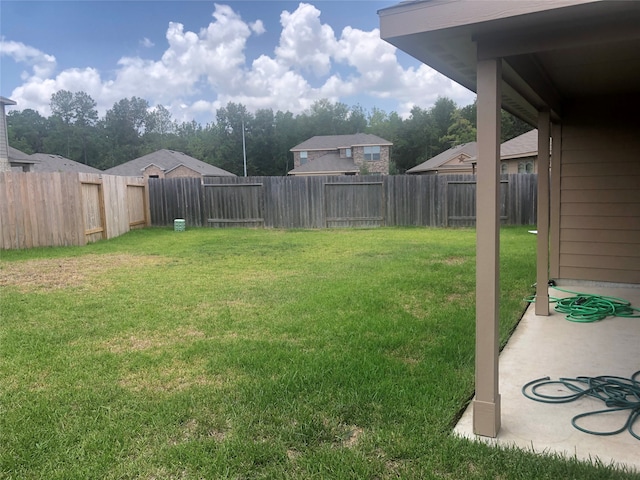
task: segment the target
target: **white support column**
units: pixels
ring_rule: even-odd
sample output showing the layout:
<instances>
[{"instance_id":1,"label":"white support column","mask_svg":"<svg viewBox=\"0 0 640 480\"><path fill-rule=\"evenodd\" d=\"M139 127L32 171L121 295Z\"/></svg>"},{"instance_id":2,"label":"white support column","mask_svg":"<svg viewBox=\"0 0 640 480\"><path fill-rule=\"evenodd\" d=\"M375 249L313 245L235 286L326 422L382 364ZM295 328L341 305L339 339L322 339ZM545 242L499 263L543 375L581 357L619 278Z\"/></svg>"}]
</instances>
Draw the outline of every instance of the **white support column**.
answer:
<instances>
[{"instance_id":1,"label":"white support column","mask_svg":"<svg viewBox=\"0 0 640 480\"><path fill-rule=\"evenodd\" d=\"M537 277L535 311L536 315L549 316L549 296L548 291L549 269L549 236L550 214L549 206L550 190L549 172L550 156L549 142L550 136L550 116L549 111L540 111L538 115L538 151L537 164L538 168L537 231Z\"/></svg>"},{"instance_id":2,"label":"white support column","mask_svg":"<svg viewBox=\"0 0 640 480\"><path fill-rule=\"evenodd\" d=\"M496 438L501 425L498 365L499 343L499 231L500 224L499 205L499 169L501 102L501 58L478 60L477 67L477 131L478 147L476 220L477 242L476 277L476 369L475 382L476 393L473 403L473 429L476 434Z\"/></svg>"}]
</instances>

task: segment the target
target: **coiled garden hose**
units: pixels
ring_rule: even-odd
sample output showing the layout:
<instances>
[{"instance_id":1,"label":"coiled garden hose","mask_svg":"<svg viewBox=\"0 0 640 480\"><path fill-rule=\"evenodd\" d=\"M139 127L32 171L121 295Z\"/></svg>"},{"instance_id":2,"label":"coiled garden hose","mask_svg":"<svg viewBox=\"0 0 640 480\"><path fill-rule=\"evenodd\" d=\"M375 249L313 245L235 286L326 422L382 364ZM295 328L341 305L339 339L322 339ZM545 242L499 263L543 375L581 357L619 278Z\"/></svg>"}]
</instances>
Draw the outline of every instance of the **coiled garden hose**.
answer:
<instances>
[{"instance_id":1,"label":"coiled garden hose","mask_svg":"<svg viewBox=\"0 0 640 480\"><path fill-rule=\"evenodd\" d=\"M603 401L608 408L579 414L572 418L571 423L577 429L588 434L599 435L615 435L626 430L635 438L640 440L640 432L634 431L634 425L640 417L640 371L636 371L630 378L614 376L603 376L591 377L581 376L574 378L562 378L555 380L546 377L531 381L522 387L522 392L525 397L538 402L559 404L574 401L586 395ZM628 418L621 427L608 431L593 431L579 425L579 420L596 415L629 410ZM568 394L552 395L543 392L544 387L552 386L556 391L558 386L562 386L574 393Z\"/></svg>"},{"instance_id":2,"label":"coiled garden hose","mask_svg":"<svg viewBox=\"0 0 640 480\"><path fill-rule=\"evenodd\" d=\"M566 314L566 319L570 321L585 323L598 321L610 316L633 318L640 318L640 309L631 306L631 303L621 298L576 292L550 285L552 288L565 293L573 294L574 296L563 298L553 297L549 297L549 301L556 304L554 308L556 312ZM524 299L530 303L535 303L535 295Z\"/></svg>"}]
</instances>

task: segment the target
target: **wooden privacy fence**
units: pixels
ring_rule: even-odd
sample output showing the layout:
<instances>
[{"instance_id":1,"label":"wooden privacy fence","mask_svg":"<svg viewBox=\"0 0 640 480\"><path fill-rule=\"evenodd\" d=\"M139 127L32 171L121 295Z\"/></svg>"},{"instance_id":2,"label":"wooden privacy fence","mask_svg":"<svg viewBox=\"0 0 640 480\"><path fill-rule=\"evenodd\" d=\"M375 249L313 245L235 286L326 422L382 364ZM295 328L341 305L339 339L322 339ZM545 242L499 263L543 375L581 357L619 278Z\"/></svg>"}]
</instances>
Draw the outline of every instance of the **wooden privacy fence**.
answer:
<instances>
[{"instance_id":1,"label":"wooden privacy fence","mask_svg":"<svg viewBox=\"0 0 640 480\"><path fill-rule=\"evenodd\" d=\"M162 226L172 225L176 218L185 219L188 226L210 226L214 227L239 226L281 228L306 228L392 226L475 226L476 177L472 175L440 175L418 176L402 175L398 176L330 176L288 177L228 177L197 179L193 178L149 179L149 189L151 224ZM501 223L512 225L536 224L537 174L514 174L501 176L500 203Z\"/></svg>"},{"instance_id":2,"label":"wooden privacy fence","mask_svg":"<svg viewBox=\"0 0 640 480\"><path fill-rule=\"evenodd\" d=\"M143 227L149 223L147 190L143 178L67 172L37 173L6 172L0 174L0 249L11 249L50 246L82 245L104 238L112 238L127 232L132 228Z\"/></svg>"}]
</instances>

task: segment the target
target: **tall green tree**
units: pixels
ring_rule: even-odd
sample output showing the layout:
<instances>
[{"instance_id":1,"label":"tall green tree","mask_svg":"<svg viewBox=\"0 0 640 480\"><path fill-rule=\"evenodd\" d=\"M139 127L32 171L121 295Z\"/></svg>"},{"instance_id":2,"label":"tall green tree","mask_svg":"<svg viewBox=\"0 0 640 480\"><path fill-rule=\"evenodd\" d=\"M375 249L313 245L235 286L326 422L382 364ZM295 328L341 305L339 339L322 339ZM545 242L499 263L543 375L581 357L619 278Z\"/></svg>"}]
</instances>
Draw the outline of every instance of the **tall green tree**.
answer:
<instances>
[{"instance_id":1,"label":"tall green tree","mask_svg":"<svg viewBox=\"0 0 640 480\"><path fill-rule=\"evenodd\" d=\"M275 117L272 109L261 109L256 111L254 116L249 125L246 133L246 142L248 169L248 175L276 175L277 151L277 145L275 131Z\"/></svg>"},{"instance_id":2,"label":"tall green tree","mask_svg":"<svg viewBox=\"0 0 640 480\"><path fill-rule=\"evenodd\" d=\"M95 136L94 128L98 119L97 104L93 98L85 92L75 92L73 99L74 119L74 134L79 139L81 150L81 156L83 163L89 164L89 151L95 152L95 145L89 145L91 138Z\"/></svg>"},{"instance_id":3,"label":"tall green tree","mask_svg":"<svg viewBox=\"0 0 640 480\"><path fill-rule=\"evenodd\" d=\"M476 141L477 135L477 130L470 121L463 116L459 110L452 114L452 121L447 130L447 134L442 139L447 146L454 147L463 144Z\"/></svg>"},{"instance_id":4,"label":"tall green tree","mask_svg":"<svg viewBox=\"0 0 640 480\"><path fill-rule=\"evenodd\" d=\"M177 128L176 122L173 119L169 109L160 104L147 113L147 117L143 139L145 145L144 150L150 152L162 149L168 149L185 151L175 147L179 144L176 134Z\"/></svg>"},{"instance_id":5,"label":"tall green tree","mask_svg":"<svg viewBox=\"0 0 640 480\"><path fill-rule=\"evenodd\" d=\"M454 122L454 116L457 111L457 107L454 101L446 97L439 97L429 111L429 128L427 133L429 137L429 151L428 156L430 158L452 147L452 145L447 136L449 129Z\"/></svg>"},{"instance_id":6,"label":"tall green tree","mask_svg":"<svg viewBox=\"0 0 640 480\"><path fill-rule=\"evenodd\" d=\"M432 157L435 149L432 122L429 111L414 105L411 111L409 118L403 121L394 140L393 152L395 152L394 161L398 173L403 173L410 168Z\"/></svg>"},{"instance_id":7,"label":"tall green tree","mask_svg":"<svg viewBox=\"0 0 640 480\"><path fill-rule=\"evenodd\" d=\"M245 128L245 138L253 119L253 115L249 113L245 106L237 103L229 102L226 106L217 110L216 117L216 134L217 143L215 164L224 169L237 175L244 175L244 159L242 142L243 124Z\"/></svg>"},{"instance_id":8,"label":"tall green tree","mask_svg":"<svg viewBox=\"0 0 640 480\"><path fill-rule=\"evenodd\" d=\"M366 113L361 105L354 105L350 110L348 115L347 124L348 130L344 133L353 134L358 133L362 133L366 132L368 124Z\"/></svg>"},{"instance_id":9,"label":"tall green tree","mask_svg":"<svg viewBox=\"0 0 640 480\"><path fill-rule=\"evenodd\" d=\"M288 150L305 140L300 135L297 128L297 120L291 112L285 112L279 111L275 114L274 121L275 148L276 152L274 160L274 175L286 175L293 167L293 154Z\"/></svg>"},{"instance_id":10,"label":"tall green tree","mask_svg":"<svg viewBox=\"0 0 640 480\"><path fill-rule=\"evenodd\" d=\"M349 108L346 104L338 102L334 103L326 99L321 99L314 102L310 108L298 116L299 126L300 131L307 138L318 135L335 135L351 133L348 129Z\"/></svg>"},{"instance_id":11,"label":"tall green tree","mask_svg":"<svg viewBox=\"0 0 640 480\"><path fill-rule=\"evenodd\" d=\"M28 154L44 152L44 144L49 132L48 120L33 109L26 109L21 111L13 110L7 113L7 130L9 145Z\"/></svg>"},{"instance_id":12,"label":"tall green tree","mask_svg":"<svg viewBox=\"0 0 640 480\"><path fill-rule=\"evenodd\" d=\"M73 93L67 90L61 90L51 95L50 106L52 113L53 119L51 119L52 126L62 131L66 141L66 146L65 151L61 153L71 159L71 145L72 125L75 118L75 110Z\"/></svg>"},{"instance_id":13,"label":"tall green tree","mask_svg":"<svg viewBox=\"0 0 640 480\"><path fill-rule=\"evenodd\" d=\"M533 128L532 126L502 109L501 116L501 141L504 142L529 131Z\"/></svg>"},{"instance_id":14,"label":"tall green tree","mask_svg":"<svg viewBox=\"0 0 640 480\"><path fill-rule=\"evenodd\" d=\"M148 113L149 105L147 101L141 98L135 97L129 99L125 98L115 103L113 107L107 111L103 123L106 135L112 147L112 158L113 166L131 160L140 156L142 143L142 136L148 121Z\"/></svg>"}]
</instances>

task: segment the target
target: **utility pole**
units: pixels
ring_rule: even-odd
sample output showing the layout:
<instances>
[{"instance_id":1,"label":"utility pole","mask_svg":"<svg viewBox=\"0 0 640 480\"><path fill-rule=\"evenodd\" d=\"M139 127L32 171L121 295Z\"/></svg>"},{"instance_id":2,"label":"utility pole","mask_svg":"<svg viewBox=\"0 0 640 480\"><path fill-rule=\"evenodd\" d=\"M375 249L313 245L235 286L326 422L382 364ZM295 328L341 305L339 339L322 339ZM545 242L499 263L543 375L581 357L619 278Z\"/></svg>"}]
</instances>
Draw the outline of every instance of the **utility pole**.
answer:
<instances>
[{"instance_id":1,"label":"utility pole","mask_svg":"<svg viewBox=\"0 0 640 480\"><path fill-rule=\"evenodd\" d=\"M245 135L245 131L244 120L242 120L242 135L243 153L244 173L244 177L247 177L247 169L246 154Z\"/></svg>"}]
</instances>

